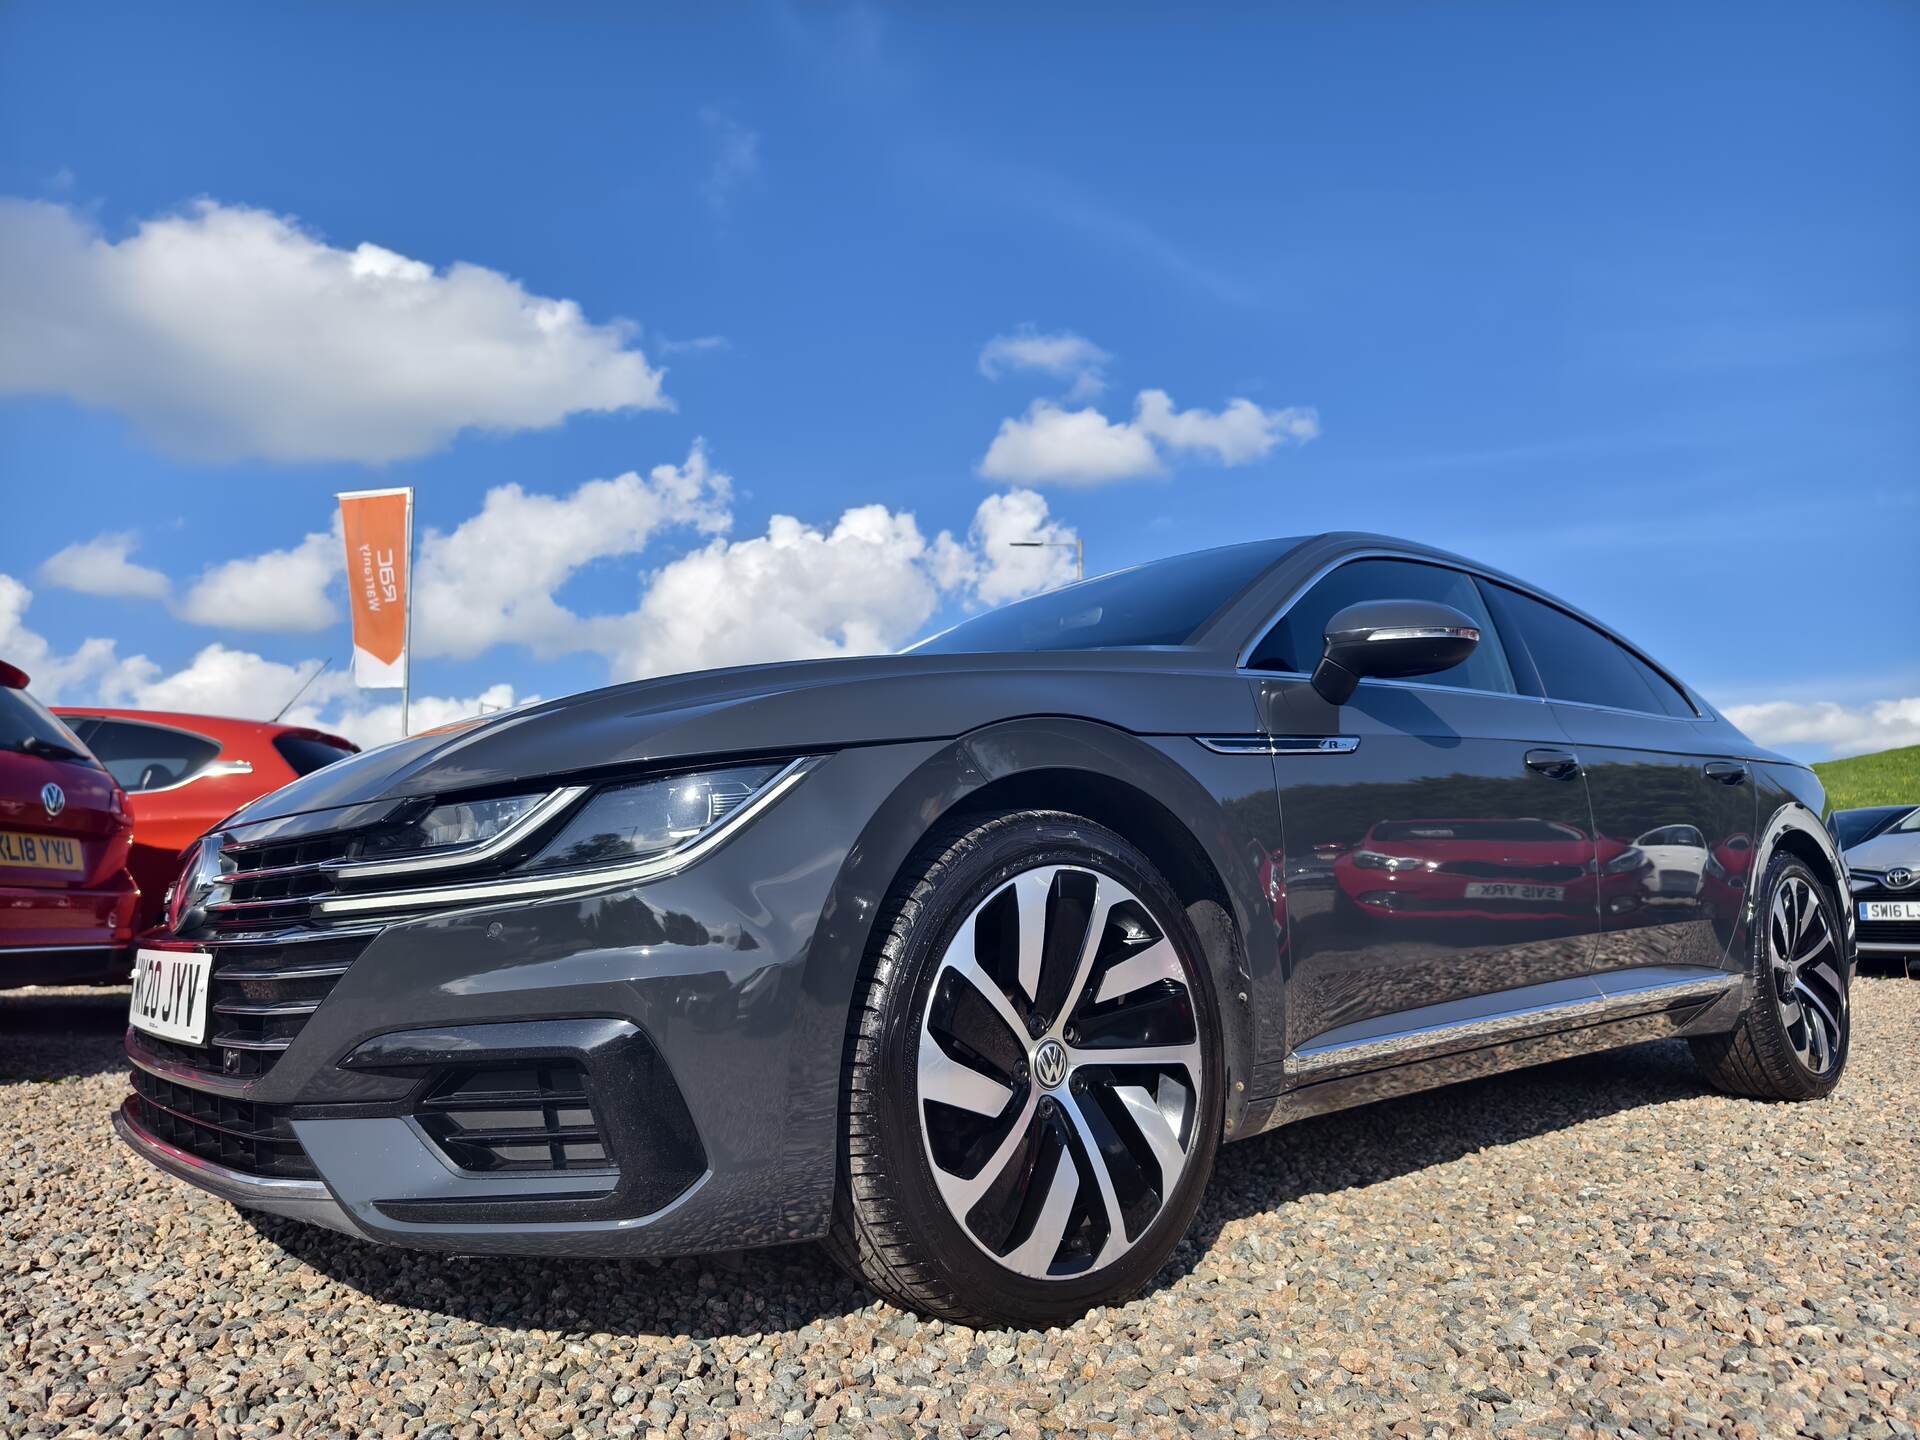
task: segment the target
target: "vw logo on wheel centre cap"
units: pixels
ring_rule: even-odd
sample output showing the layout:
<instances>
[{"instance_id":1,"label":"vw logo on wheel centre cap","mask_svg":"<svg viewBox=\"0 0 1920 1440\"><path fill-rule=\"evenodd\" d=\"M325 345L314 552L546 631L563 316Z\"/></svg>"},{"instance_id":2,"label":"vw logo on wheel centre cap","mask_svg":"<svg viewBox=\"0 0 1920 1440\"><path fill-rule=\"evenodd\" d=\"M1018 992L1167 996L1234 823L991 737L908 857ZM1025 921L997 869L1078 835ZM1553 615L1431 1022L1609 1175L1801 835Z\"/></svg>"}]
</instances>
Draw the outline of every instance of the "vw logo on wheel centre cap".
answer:
<instances>
[{"instance_id":1,"label":"vw logo on wheel centre cap","mask_svg":"<svg viewBox=\"0 0 1920 1440\"><path fill-rule=\"evenodd\" d=\"M46 814L50 817L58 816L65 808L66 798L60 786L53 782L49 782L43 786L40 795Z\"/></svg>"},{"instance_id":2,"label":"vw logo on wheel centre cap","mask_svg":"<svg viewBox=\"0 0 1920 1440\"><path fill-rule=\"evenodd\" d=\"M1035 1050L1033 1062L1033 1074L1042 1087L1050 1089L1058 1086L1065 1077L1068 1066L1067 1054L1063 1046L1056 1040L1048 1039Z\"/></svg>"}]
</instances>

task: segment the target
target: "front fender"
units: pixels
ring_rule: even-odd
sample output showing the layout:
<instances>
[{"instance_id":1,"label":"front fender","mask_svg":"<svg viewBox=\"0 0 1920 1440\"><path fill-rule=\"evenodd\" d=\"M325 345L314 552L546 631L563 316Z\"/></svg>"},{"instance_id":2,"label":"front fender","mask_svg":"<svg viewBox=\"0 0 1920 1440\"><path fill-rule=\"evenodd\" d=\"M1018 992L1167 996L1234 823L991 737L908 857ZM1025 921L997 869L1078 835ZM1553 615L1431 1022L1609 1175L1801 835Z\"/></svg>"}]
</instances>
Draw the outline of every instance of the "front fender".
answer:
<instances>
[{"instance_id":1,"label":"front fender","mask_svg":"<svg viewBox=\"0 0 1920 1440\"><path fill-rule=\"evenodd\" d=\"M1284 1034L1277 1017L1281 928L1259 888L1260 865L1281 848L1270 766L1264 757L1216 756L1185 736L1144 737L1078 718L1040 717L985 726L940 746L909 773L875 813L846 858L824 910L808 962L806 983L822 1014L847 1014L879 911L913 849L937 822L991 786L1007 784L1010 804L1021 787L1068 779L1094 786L1143 817L1147 800L1170 817L1210 871L1224 925L1196 913L1220 1010L1226 1062L1228 1135L1240 1133L1261 1033ZM1126 835L1125 820L1111 827Z\"/></svg>"}]
</instances>

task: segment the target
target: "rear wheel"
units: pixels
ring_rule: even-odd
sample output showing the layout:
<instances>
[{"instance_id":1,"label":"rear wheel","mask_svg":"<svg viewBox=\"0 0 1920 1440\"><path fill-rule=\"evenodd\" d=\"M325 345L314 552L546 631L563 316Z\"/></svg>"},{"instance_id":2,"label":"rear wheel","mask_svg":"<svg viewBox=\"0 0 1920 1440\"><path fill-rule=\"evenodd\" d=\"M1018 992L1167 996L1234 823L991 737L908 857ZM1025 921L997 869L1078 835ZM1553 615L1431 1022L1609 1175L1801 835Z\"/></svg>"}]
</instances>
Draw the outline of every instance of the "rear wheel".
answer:
<instances>
[{"instance_id":1,"label":"rear wheel","mask_svg":"<svg viewBox=\"0 0 1920 1440\"><path fill-rule=\"evenodd\" d=\"M1826 1095L1836 1086L1845 1066L1850 1040L1849 983L1835 901L1828 887L1803 862L1784 852L1775 856L1764 875L1748 959L1754 999L1738 1028L1725 1034L1697 1037L1691 1043L1696 1057L1713 1083L1732 1093L1767 1099L1811 1099Z\"/></svg>"},{"instance_id":2,"label":"rear wheel","mask_svg":"<svg viewBox=\"0 0 1920 1440\"><path fill-rule=\"evenodd\" d=\"M1164 1264L1190 1223L1212 1165L1223 1114L1217 1019L1198 940L1178 900L1144 856L1113 832L1082 818L1054 812L1016 812L958 822L929 837L881 917L853 1017L846 1074L847 1136L830 1249L847 1267L896 1305L967 1322L1042 1326L1072 1321L1092 1306L1130 1296Z\"/></svg>"}]
</instances>

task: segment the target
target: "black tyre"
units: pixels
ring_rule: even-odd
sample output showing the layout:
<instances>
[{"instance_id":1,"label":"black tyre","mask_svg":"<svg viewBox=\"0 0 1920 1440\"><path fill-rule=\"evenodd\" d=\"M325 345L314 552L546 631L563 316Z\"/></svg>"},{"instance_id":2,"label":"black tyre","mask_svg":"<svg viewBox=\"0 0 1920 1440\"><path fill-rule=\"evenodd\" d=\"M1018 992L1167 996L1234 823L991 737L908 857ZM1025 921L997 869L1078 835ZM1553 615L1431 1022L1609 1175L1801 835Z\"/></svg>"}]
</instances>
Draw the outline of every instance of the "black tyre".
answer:
<instances>
[{"instance_id":1,"label":"black tyre","mask_svg":"<svg viewBox=\"0 0 1920 1440\"><path fill-rule=\"evenodd\" d=\"M1782 852L1771 861L1763 878L1747 956L1754 997L1738 1028L1724 1034L1696 1037L1690 1045L1707 1076L1722 1090L1754 1098L1804 1100L1827 1095L1844 1072L1850 1042L1849 973L1842 951L1842 933L1833 892L1806 864Z\"/></svg>"},{"instance_id":2,"label":"black tyre","mask_svg":"<svg viewBox=\"0 0 1920 1440\"><path fill-rule=\"evenodd\" d=\"M1189 1225L1211 1170L1221 1131L1223 1085L1216 1005L1198 938L1170 887L1139 851L1105 827L1067 813L1030 811L970 817L941 827L919 848L879 918L852 1012L844 1080L846 1129L830 1252L889 1302L929 1315L976 1324L1042 1327L1074 1321L1093 1306L1130 1297L1163 1266Z\"/></svg>"}]
</instances>

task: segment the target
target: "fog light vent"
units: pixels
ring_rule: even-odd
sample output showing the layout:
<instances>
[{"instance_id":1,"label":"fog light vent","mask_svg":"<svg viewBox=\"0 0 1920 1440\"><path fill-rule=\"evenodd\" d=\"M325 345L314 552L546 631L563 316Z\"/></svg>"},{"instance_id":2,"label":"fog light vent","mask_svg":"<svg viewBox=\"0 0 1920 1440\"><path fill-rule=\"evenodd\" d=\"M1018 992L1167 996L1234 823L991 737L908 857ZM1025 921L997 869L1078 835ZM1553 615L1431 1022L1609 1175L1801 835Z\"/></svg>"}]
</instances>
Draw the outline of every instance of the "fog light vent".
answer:
<instances>
[{"instance_id":1,"label":"fog light vent","mask_svg":"<svg viewBox=\"0 0 1920 1440\"><path fill-rule=\"evenodd\" d=\"M418 1121L457 1168L478 1172L608 1172L616 1169L590 1101L581 1067L566 1063L532 1063L508 1067L457 1072L440 1081L420 1104Z\"/></svg>"}]
</instances>

